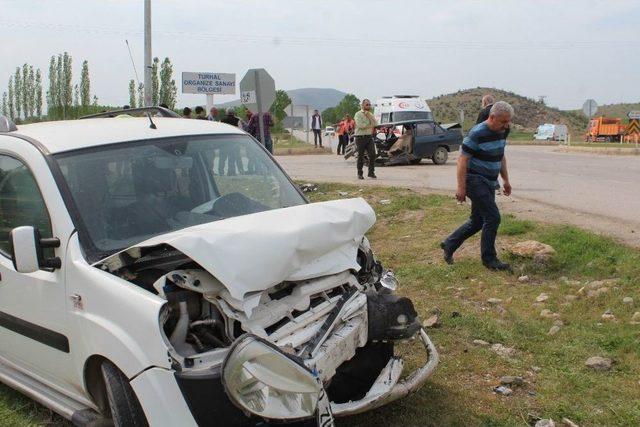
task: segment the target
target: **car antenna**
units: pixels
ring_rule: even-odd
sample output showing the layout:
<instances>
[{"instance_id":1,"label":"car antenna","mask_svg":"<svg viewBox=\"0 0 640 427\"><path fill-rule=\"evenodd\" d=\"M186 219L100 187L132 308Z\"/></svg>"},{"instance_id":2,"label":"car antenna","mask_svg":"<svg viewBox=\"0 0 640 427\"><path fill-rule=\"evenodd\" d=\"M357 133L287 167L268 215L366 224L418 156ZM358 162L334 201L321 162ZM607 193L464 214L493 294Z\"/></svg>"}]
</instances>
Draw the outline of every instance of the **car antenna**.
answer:
<instances>
[{"instance_id":1,"label":"car antenna","mask_svg":"<svg viewBox=\"0 0 640 427\"><path fill-rule=\"evenodd\" d=\"M152 118L151 114L148 111L147 113L147 117L148 117L150 122L150 126L148 126L152 129L157 129L157 127L153 121Z\"/></svg>"}]
</instances>

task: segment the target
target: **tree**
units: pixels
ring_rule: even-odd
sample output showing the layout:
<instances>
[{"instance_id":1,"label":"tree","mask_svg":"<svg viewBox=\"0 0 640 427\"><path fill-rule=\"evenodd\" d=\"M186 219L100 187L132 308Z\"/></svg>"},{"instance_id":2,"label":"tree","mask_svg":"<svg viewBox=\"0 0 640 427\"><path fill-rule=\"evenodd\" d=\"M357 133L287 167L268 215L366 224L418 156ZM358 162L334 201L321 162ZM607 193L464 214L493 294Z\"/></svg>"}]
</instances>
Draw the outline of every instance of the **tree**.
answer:
<instances>
[{"instance_id":1,"label":"tree","mask_svg":"<svg viewBox=\"0 0 640 427\"><path fill-rule=\"evenodd\" d=\"M7 101L8 95L7 97L7 92L3 92L2 101L2 115L7 116L8 116L8 108Z\"/></svg>"},{"instance_id":2,"label":"tree","mask_svg":"<svg viewBox=\"0 0 640 427\"><path fill-rule=\"evenodd\" d=\"M89 74L88 61L84 59L82 66L80 88L80 102L83 107L89 106L91 101L90 90L90 79Z\"/></svg>"},{"instance_id":3,"label":"tree","mask_svg":"<svg viewBox=\"0 0 640 427\"><path fill-rule=\"evenodd\" d=\"M29 117L33 117L34 115L36 100L36 89L34 69L31 64L29 67L28 80L27 78L28 84L28 100L27 105L29 113Z\"/></svg>"},{"instance_id":4,"label":"tree","mask_svg":"<svg viewBox=\"0 0 640 427\"><path fill-rule=\"evenodd\" d=\"M22 89L23 87L21 75L21 68L17 66L14 78L14 102L15 110L16 116L15 114L15 119L19 119L21 117L22 93Z\"/></svg>"},{"instance_id":5,"label":"tree","mask_svg":"<svg viewBox=\"0 0 640 427\"><path fill-rule=\"evenodd\" d=\"M7 107L10 119L15 119L14 100L14 83L13 76L11 76L9 80L8 87L8 98Z\"/></svg>"},{"instance_id":6,"label":"tree","mask_svg":"<svg viewBox=\"0 0 640 427\"><path fill-rule=\"evenodd\" d=\"M274 116L277 122L281 122L286 116L285 108L292 102L289 96L286 91L282 90L277 90L276 93L275 100L270 109L271 114Z\"/></svg>"},{"instance_id":7,"label":"tree","mask_svg":"<svg viewBox=\"0 0 640 427\"><path fill-rule=\"evenodd\" d=\"M137 107L141 108L146 106L145 103L144 88L144 84L139 82L138 87L138 94L137 99L138 97L138 103ZM132 105L132 109L136 107Z\"/></svg>"},{"instance_id":8,"label":"tree","mask_svg":"<svg viewBox=\"0 0 640 427\"><path fill-rule=\"evenodd\" d=\"M52 56L50 59L49 70L49 89L47 92L47 109L48 107L47 115L49 119L55 118L55 107L56 109L58 95L57 94L57 76L56 57Z\"/></svg>"},{"instance_id":9,"label":"tree","mask_svg":"<svg viewBox=\"0 0 640 427\"><path fill-rule=\"evenodd\" d=\"M337 123L339 120L339 116L338 116L336 111L336 107L331 107L322 111L321 115L324 123L327 125Z\"/></svg>"},{"instance_id":10,"label":"tree","mask_svg":"<svg viewBox=\"0 0 640 427\"><path fill-rule=\"evenodd\" d=\"M72 87L72 59L70 55L66 52L64 52L63 57L63 77L64 75L63 83L64 93L65 95L64 100L64 104L66 108L71 107L72 103L72 94L73 96Z\"/></svg>"},{"instance_id":11,"label":"tree","mask_svg":"<svg viewBox=\"0 0 640 427\"><path fill-rule=\"evenodd\" d=\"M342 119L345 114L349 114L353 118L354 114L361 108L359 99L355 95L351 94L347 94L340 102L336 107L336 114L338 119Z\"/></svg>"},{"instance_id":12,"label":"tree","mask_svg":"<svg viewBox=\"0 0 640 427\"><path fill-rule=\"evenodd\" d=\"M175 82L172 78L173 72L173 67L169 58L165 58L160 67L160 77L159 98L159 102L167 105L171 110L175 107L177 92L177 88Z\"/></svg>"},{"instance_id":13,"label":"tree","mask_svg":"<svg viewBox=\"0 0 640 427\"><path fill-rule=\"evenodd\" d=\"M152 105L157 106L159 105L159 87L160 87L158 74L159 70L159 57L154 57L153 59L151 76L152 80Z\"/></svg>"},{"instance_id":14,"label":"tree","mask_svg":"<svg viewBox=\"0 0 640 427\"><path fill-rule=\"evenodd\" d=\"M35 109L36 117L39 118L42 116L42 82L41 73L39 69L37 69L35 77Z\"/></svg>"},{"instance_id":15,"label":"tree","mask_svg":"<svg viewBox=\"0 0 640 427\"><path fill-rule=\"evenodd\" d=\"M78 108L80 105L80 90L78 84L75 84L74 87L74 96L73 105L75 109L79 109Z\"/></svg>"},{"instance_id":16,"label":"tree","mask_svg":"<svg viewBox=\"0 0 640 427\"><path fill-rule=\"evenodd\" d=\"M93 107L98 107L98 98L95 94L93 97L93 104L92 102Z\"/></svg>"},{"instance_id":17,"label":"tree","mask_svg":"<svg viewBox=\"0 0 640 427\"><path fill-rule=\"evenodd\" d=\"M129 106L132 108L136 108L137 103L136 102L136 89L135 82L132 78L129 83Z\"/></svg>"},{"instance_id":18,"label":"tree","mask_svg":"<svg viewBox=\"0 0 640 427\"><path fill-rule=\"evenodd\" d=\"M24 114L25 120L29 116L30 106L30 90L29 71L29 67L27 63L24 63L22 67L22 100L21 98L22 104L22 110Z\"/></svg>"},{"instance_id":19,"label":"tree","mask_svg":"<svg viewBox=\"0 0 640 427\"><path fill-rule=\"evenodd\" d=\"M66 97L64 85L64 78L63 61L62 54L59 54L57 58L56 65L56 85L57 83L56 91L56 95L55 104L58 110L58 116L64 118L64 107L65 103L64 101Z\"/></svg>"}]
</instances>

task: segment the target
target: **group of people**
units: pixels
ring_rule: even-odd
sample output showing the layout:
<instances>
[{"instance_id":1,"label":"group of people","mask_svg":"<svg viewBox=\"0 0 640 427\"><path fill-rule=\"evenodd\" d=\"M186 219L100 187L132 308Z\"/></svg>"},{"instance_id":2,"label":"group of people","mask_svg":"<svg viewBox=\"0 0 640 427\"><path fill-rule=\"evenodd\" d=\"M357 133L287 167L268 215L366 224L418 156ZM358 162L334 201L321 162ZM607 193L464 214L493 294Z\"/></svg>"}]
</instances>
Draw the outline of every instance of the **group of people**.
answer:
<instances>
[{"instance_id":1,"label":"group of people","mask_svg":"<svg viewBox=\"0 0 640 427\"><path fill-rule=\"evenodd\" d=\"M273 155L273 143L270 129L274 126L274 122L269 112L262 113L264 141L260 131L258 114L254 114L248 109L246 115L246 120L242 120L237 117L235 108L228 108L225 115L220 118L220 113L218 109L214 107L210 108L208 116L202 106L195 106L195 116L192 115L193 111L190 107L183 107L182 118L193 119L191 118L213 121L218 121L242 128L263 144L268 151Z\"/></svg>"}]
</instances>

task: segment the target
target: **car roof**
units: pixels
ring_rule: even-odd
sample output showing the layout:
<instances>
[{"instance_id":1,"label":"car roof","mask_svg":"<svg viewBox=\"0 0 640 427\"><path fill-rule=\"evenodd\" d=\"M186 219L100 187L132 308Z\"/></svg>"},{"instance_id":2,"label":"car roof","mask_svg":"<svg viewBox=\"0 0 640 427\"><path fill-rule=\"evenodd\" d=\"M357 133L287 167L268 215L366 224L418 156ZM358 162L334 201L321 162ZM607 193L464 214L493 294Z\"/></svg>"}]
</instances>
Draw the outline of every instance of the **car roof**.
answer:
<instances>
[{"instance_id":1,"label":"car roof","mask_svg":"<svg viewBox=\"0 0 640 427\"><path fill-rule=\"evenodd\" d=\"M5 134L9 136L13 133L23 135L36 140L52 154L68 151L122 142L190 135L219 134L247 134L240 129L227 124L205 120L152 117L157 129L151 129L148 117L115 117L113 118L101 118L44 122L19 126L16 131Z\"/></svg>"}]
</instances>

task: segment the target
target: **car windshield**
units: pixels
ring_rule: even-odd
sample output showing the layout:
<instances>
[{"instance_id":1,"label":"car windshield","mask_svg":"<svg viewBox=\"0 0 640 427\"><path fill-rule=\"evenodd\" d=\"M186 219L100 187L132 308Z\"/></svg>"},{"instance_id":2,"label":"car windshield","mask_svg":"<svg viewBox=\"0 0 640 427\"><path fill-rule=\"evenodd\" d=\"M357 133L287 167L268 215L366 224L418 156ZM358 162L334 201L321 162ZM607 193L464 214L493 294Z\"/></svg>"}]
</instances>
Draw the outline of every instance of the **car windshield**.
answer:
<instances>
[{"instance_id":1,"label":"car windshield","mask_svg":"<svg viewBox=\"0 0 640 427\"><path fill-rule=\"evenodd\" d=\"M219 135L215 136L184 137L132 142L59 154L55 156L67 184L77 212L81 240L88 251L97 251L100 257L116 252L154 236L191 226L236 216L304 204L305 200L278 166L254 140L244 135Z\"/></svg>"}]
</instances>

